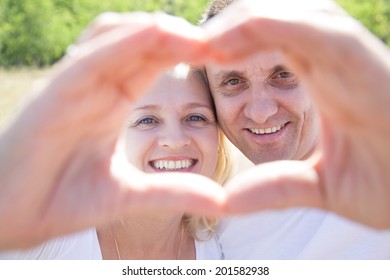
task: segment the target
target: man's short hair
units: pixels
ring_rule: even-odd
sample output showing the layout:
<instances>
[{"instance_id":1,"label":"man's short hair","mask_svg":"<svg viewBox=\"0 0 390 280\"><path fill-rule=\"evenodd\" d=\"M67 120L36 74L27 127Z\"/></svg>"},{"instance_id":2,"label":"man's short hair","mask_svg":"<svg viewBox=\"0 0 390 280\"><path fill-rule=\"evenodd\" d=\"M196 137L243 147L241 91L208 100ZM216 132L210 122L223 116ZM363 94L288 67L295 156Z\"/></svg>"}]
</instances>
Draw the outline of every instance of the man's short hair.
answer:
<instances>
[{"instance_id":1,"label":"man's short hair","mask_svg":"<svg viewBox=\"0 0 390 280\"><path fill-rule=\"evenodd\" d=\"M228 6L235 0L211 0L208 5L206 10L203 15L201 21L200 19L200 24L202 24L214 17L214 16L218 14Z\"/></svg>"}]
</instances>

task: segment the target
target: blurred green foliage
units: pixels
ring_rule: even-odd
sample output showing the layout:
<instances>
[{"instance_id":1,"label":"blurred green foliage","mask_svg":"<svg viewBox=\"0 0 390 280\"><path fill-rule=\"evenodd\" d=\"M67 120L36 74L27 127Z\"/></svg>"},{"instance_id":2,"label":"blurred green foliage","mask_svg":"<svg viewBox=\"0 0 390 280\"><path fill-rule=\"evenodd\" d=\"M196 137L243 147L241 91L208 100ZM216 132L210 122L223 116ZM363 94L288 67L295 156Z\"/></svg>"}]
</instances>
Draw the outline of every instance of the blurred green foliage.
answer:
<instances>
[{"instance_id":1,"label":"blurred green foliage","mask_svg":"<svg viewBox=\"0 0 390 280\"><path fill-rule=\"evenodd\" d=\"M390 47L390 0L336 0L341 6L353 16L360 21L366 26L379 38L383 41Z\"/></svg>"},{"instance_id":2,"label":"blurred green foliage","mask_svg":"<svg viewBox=\"0 0 390 280\"><path fill-rule=\"evenodd\" d=\"M66 49L78 36L83 28L99 14L105 11L123 12L134 11L163 11L169 14L180 16L185 18L194 24L200 19L201 15L207 4L208 0L189 1L185 0L111 0L107 1L85 0L0 0L0 66L4 67L17 66L43 66L53 64L65 53Z\"/></svg>"},{"instance_id":3,"label":"blurred green foliage","mask_svg":"<svg viewBox=\"0 0 390 280\"><path fill-rule=\"evenodd\" d=\"M180 16L193 23L197 23L209 0L111 0L107 1L87 0L0 0L0 66L4 67L19 66L43 66L52 64L62 57L66 49L78 36L83 28L96 16L102 12L107 11L123 12L130 11L163 11L169 14ZM354 16L360 20L374 33L390 46L390 0L337 0L338 3Z\"/></svg>"}]
</instances>

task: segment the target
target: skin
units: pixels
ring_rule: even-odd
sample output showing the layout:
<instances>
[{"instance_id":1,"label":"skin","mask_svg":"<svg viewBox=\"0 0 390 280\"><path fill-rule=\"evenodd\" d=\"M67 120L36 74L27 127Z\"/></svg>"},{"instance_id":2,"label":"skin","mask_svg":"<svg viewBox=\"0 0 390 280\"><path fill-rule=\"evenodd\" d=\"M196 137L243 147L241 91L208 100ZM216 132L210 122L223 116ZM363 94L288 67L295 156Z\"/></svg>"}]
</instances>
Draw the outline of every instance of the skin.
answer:
<instances>
[{"instance_id":1,"label":"skin","mask_svg":"<svg viewBox=\"0 0 390 280\"><path fill-rule=\"evenodd\" d=\"M207 67L207 74L210 86L217 110L218 120L225 134L234 145L255 164L284 159L290 159L299 160L307 158L313 153L319 132L319 125L312 102L295 75L286 68L282 55L276 52L258 54L245 61L225 66L212 65Z\"/></svg>"},{"instance_id":2,"label":"skin","mask_svg":"<svg viewBox=\"0 0 390 280\"><path fill-rule=\"evenodd\" d=\"M177 76L165 74L161 77L147 94L133 105L127 121L126 142L126 153L130 163L144 172L151 173L170 171L191 172L211 177L216 167L218 141L218 130L212 101L208 90L194 73L188 79L185 72L182 78L178 72ZM167 162L168 166L159 166L164 163L156 161L177 161L179 160L188 161L191 165L185 168L174 168L173 162Z\"/></svg>"}]
</instances>

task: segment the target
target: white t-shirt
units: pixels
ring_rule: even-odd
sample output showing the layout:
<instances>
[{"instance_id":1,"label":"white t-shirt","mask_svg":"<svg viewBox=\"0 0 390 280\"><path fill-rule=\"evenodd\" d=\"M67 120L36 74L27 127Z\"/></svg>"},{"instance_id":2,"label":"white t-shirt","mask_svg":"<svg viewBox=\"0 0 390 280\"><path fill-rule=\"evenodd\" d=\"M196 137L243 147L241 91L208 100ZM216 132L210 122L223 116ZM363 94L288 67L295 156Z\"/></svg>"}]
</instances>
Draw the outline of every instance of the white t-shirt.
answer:
<instances>
[{"instance_id":1,"label":"white t-shirt","mask_svg":"<svg viewBox=\"0 0 390 280\"><path fill-rule=\"evenodd\" d=\"M301 259L332 259L336 260L345 259L355 260L360 259L367 260L390 259L390 231L377 231L352 222L330 213L313 209L297 208L288 210L260 212L256 214L226 218L222 220L217 232L222 250L223 259Z\"/></svg>"},{"instance_id":2,"label":"white t-shirt","mask_svg":"<svg viewBox=\"0 0 390 280\"><path fill-rule=\"evenodd\" d=\"M37 259L48 260L102 260L102 255L97 235L96 230L93 228L85 231L65 236L52 239L40 245L28 250L21 250L0 252L0 260L33 260ZM195 241L196 259L205 259L209 260L214 259L221 259L221 251L215 235L210 240L204 241ZM202 236L203 232L199 234Z\"/></svg>"}]
</instances>

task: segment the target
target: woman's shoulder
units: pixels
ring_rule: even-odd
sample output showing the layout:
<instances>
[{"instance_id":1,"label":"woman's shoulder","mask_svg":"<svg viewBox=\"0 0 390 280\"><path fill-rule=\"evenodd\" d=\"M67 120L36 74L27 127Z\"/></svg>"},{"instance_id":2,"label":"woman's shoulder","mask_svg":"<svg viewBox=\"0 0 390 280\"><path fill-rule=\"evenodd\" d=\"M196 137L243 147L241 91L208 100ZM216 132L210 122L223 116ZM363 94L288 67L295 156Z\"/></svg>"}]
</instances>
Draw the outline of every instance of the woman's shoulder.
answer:
<instances>
[{"instance_id":1,"label":"woman's shoulder","mask_svg":"<svg viewBox=\"0 0 390 280\"><path fill-rule=\"evenodd\" d=\"M100 248L95 228L91 228L86 230L72 234L51 239L35 247L29 249L0 252L0 259L7 260L84 260L89 260L102 259Z\"/></svg>"}]
</instances>

